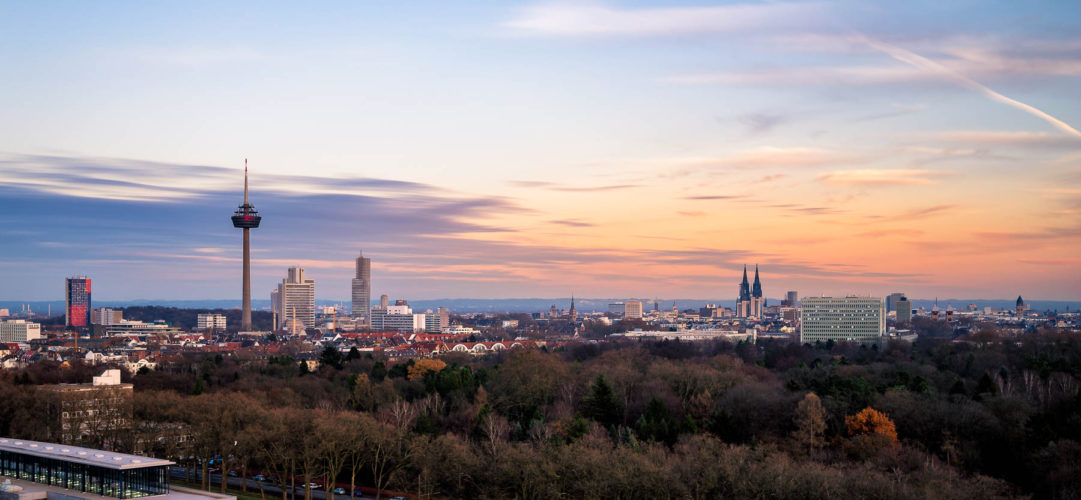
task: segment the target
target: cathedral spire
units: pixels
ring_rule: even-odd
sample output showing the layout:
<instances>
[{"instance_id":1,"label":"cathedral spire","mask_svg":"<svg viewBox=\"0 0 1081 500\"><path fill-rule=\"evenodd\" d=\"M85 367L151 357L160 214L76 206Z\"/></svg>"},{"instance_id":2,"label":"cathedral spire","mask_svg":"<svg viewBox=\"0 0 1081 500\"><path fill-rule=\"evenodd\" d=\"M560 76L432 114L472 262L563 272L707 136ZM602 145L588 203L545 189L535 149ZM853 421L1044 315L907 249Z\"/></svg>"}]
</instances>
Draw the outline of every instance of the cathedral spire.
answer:
<instances>
[{"instance_id":1,"label":"cathedral spire","mask_svg":"<svg viewBox=\"0 0 1081 500\"><path fill-rule=\"evenodd\" d=\"M747 275L747 269L745 264L744 268L742 281L740 285L739 300L741 301L750 300L751 295L750 290L750 286Z\"/></svg>"},{"instance_id":2,"label":"cathedral spire","mask_svg":"<svg viewBox=\"0 0 1081 500\"><path fill-rule=\"evenodd\" d=\"M756 298L761 298L763 294L762 295L762 290L761 283L759 278L759 274L758 265L756 264L755 274L754 278L752 296Z\"/></svg>"}]
</instances>

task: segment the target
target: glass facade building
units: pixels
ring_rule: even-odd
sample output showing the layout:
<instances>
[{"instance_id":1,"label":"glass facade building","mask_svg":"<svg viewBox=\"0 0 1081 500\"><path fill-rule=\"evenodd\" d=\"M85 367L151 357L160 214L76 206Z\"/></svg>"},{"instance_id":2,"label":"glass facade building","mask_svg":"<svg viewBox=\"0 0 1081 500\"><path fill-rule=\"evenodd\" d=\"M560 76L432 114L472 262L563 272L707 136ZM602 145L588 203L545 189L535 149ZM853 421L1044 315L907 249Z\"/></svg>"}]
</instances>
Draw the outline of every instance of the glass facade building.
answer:
<instances>
[{"instance_id":1,"label":"glass facade building","mask_svg":"<svg viewBox=\"0 0 1081 500\"><path fill-rule=\"evenodd\" d=\"M0 439L0 474L13 478L76 491L124 499L169 494L169 467L174 463L163 460L55 444L9 439Z\"/></svg>"}]
</instances>

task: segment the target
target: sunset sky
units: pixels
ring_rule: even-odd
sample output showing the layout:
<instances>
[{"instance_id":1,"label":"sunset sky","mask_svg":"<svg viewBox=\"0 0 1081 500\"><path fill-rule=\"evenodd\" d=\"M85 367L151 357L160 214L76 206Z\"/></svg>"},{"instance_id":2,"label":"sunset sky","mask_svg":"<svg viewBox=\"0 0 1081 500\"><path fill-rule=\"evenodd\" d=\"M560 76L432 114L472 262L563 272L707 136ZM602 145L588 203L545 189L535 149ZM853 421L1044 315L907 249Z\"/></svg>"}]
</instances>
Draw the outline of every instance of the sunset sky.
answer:
<instances>
[{"instance_id":1,"label":"sunset sky","mask_svg":"<svg viewBox=\"0 0 1081 500\"><path fill-rule=\"evenodd\" d=\"M907 293L911 297L1079 299L1081 288L1081 2L562 2L0 2L0 273L0 300L61 300L64 276L90 275L96 299L239 299L241 233L228 220L240 201L245 157L251 166L251 200L265 220L253 234L253 295L264 300L291 264L306 267L321 299L346 298L357 251L372 258L373 294L413 299L539 297L735 298L742 266L760 264L765 296Z\"/></svg>"}]
</instances>

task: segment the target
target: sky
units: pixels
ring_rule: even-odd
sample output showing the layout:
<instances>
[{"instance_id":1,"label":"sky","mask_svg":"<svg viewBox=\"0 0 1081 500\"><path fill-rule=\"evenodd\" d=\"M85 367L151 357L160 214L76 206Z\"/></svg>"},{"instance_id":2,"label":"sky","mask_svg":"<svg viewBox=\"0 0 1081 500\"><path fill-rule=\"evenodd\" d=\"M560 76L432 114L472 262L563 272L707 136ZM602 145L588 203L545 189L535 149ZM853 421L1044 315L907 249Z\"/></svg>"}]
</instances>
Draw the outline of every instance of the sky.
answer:
<instances>
[{"instance_id":1,"label":"sky","mask_svg":"<svg viewBox=\"0 0 1081 500\"><path fill-rule=\"evenodd\" d=\"M1078 299L1081 289L1081 3L1057 1L541 2L21 2L0 0L0 274L0 300L62 299L64 276L90 275L98 300L239 298L241 234L228 221L242 197L244 159L250 163L251 200L264 218L252 235L253 295L266 298L290 265L304 266L321 299L348 298L354 258L361 252L372 259L373 294L407 299L549 297L735 298L743 265L760 267L765 296L902 293L915 297Z\"/></svg>"}]
</instances>

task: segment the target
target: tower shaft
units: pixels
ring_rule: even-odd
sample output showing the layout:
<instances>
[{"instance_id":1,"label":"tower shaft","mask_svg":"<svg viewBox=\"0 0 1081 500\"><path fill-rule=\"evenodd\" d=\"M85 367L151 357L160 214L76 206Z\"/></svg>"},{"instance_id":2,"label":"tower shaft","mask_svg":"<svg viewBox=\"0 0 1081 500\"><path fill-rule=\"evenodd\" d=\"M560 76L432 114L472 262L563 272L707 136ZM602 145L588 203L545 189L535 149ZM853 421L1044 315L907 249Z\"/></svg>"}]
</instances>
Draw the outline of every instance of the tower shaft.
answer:
<instances>
[{"instance_id":1,"label":"tower shaft","mask_svg":"<svg viewBox=\"0 0 1081 500\"><path fill-rule=\"evenodd\" d=\"M242 285L242 308L241 331L252 331L251 316L251 297L250 274L250 230L247 228L243 228L243 256Z\"/></svg>"}]
</instances>

